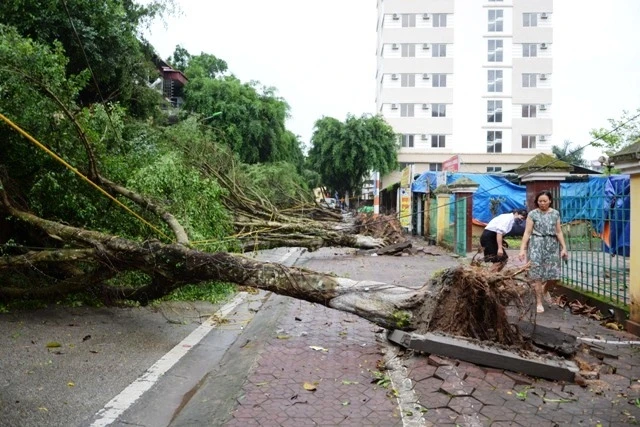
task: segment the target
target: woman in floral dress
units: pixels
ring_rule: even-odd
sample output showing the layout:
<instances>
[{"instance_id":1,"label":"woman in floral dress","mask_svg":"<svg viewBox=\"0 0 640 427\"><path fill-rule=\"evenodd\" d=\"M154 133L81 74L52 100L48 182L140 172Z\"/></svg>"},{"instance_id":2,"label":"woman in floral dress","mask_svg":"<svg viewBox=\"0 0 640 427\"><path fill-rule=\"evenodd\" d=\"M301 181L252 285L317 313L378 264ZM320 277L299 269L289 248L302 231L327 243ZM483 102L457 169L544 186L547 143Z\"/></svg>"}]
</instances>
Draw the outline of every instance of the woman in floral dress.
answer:
<instances>
[{"instance_id":1,"label":"woman in floral dress","mask_svg":"<svg viewBox=\"0 0 640 427\"><path fill-rule=\"evenodd\" d=\"M540 313L544 312L543 301L543 296L545 292L545 287L549 281L558 280L561 274L561 258L568 258L565 242L561 227L559 212L551 207L553 198L550 192L545 190L537 194L534 201L537 208L528 214L525 231L523 236L519 258L523 261L527 256L531 265L528 276L532 281L536 296L537 312Z\"/></svg>"}]
</instances>

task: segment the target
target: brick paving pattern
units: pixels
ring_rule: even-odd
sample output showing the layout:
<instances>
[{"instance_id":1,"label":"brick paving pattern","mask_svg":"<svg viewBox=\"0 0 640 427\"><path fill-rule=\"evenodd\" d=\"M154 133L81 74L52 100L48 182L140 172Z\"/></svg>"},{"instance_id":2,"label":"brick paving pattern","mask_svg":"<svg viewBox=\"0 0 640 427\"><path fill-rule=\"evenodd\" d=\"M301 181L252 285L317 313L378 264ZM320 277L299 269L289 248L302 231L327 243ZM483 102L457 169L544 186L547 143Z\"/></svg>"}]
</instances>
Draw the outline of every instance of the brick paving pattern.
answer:
<instances>
[{"instance_id":1,"label":"brick paving pattern","mask_svg":"<svg viewBox=\"0 0 640 427\"><path fill-rule=\"evenodd\" d=\"M376 340L376 332L380 328L356 316L301 301L295 301L287 314L283 317L278 330L270 336L254 370L249 375L243 387L243 393L238 399L238 406L227 426L333 426L401 426L402 422L398 412L396 399L392 396L390 384L386 388L372 383L375 371L379 371L378 364L383 358L380 345ZM309 391L304 388L305 382L314 385L317 390ZM322 347L315 350L311 346Z\"/></svg>"}]
</instances>

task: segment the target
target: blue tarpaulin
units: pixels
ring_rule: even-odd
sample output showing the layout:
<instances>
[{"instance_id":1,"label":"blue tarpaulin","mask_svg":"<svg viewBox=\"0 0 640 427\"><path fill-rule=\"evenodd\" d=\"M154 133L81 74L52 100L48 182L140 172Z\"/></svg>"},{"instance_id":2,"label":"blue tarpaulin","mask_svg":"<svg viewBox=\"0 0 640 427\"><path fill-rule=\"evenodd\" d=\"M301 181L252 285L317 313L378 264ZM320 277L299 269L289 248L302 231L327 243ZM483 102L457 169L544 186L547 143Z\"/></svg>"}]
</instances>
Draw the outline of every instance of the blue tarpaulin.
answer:
<instances>
[{"instance_id":1,"label":"blue tarpaulin","mask_svg":"<svg viewBox=\"0 0 640 427\"><path fill-rule=\"evenodd\" d=\"M510 212L515 209L522 209L526 207L526 190L524 186L517 185L512 183L503 177L484 174L462 173L448 173L446 183L451 184L455 181L462 178L467 178L477 183L480 186L473 196L473 210L472 215L474 220L487 224L494 216L490 209L492 200L496 202L500 202L496 214L500 214ZM435 190L437 183L438 172L425 172L416 179L412 185L412 192L423 193Z\"/></svg>"}]
</instances>

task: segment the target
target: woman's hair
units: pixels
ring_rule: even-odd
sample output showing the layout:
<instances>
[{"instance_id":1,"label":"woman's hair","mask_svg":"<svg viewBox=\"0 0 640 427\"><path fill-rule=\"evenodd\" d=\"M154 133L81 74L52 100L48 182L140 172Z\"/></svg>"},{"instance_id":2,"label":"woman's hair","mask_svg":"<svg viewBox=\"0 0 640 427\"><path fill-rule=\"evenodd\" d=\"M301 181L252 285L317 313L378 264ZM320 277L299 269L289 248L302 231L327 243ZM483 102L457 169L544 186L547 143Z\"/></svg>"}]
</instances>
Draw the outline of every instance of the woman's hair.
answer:
<instances>
[{"instance_id":1,"label":"woman's hair","mask_svg":"<svg viewBox=\"0 0 640 427\"><path fill-rule=\"evenodd\" d=\"M550 202L550 206L551 205L553 201L553 197L550 191L548 190L543 190L536 195L534 201L535 206L538 207L538 201L539 197L543 195L547 196Z\"/></svg>"}]
</instances>

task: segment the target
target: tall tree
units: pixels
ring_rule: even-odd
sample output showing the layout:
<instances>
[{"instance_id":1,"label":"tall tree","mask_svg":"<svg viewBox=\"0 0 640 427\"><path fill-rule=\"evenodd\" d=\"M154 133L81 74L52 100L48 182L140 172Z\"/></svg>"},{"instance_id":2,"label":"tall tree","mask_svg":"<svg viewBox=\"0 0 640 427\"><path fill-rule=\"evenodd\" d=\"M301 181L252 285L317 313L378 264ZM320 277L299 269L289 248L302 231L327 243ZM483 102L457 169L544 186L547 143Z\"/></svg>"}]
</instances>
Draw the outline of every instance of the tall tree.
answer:
<instances>
[{"instance_id":1,"label":"tall tree","mask_svg":"<svg viewBox=\"0 0 640 427\"><path fill-rule=\"evenodd\" d=\"M152 51L141 40L139 27L164 12L167 0L158 0L142 5L130 0L102 0L98 2L91 0L3 0L0 4L0 15L4 24L15 27L20 34L47 45L58 43L62 46L68 59L66 70L68 75L77 75L88 69L94 74L90 84L84 86L78 99L80 103L86 105L104 100L120 102L131 107L131 111L146 115L159 101L146 86L150 73L156 72L150 60Z\"/></svg>"},{"instance_id":2,"label":"tall tree","mask_svg":"<svg viewBox=\"0 0 640 427\"><path fill-rule=\"evenodd\" d=\"M572 148L572 142L568 140L565 140L562 146L552 146L551 150L555 157L570 164L580 166L587 166L588 162L583 157L584 147Z\"/></svg>"},{"instance_id":3,"label":"tall tree","mask_svg":"<svg viewBox=\"0 0 640 427\"><path fill-rule=\"evenodd\" d=\"M344 123L332 117L325 117L316 121L315 128L311 141L312 146L309 155L309 163L312 169L319 173L323 184L340 193L358 194L364 181L371 171L378 171L384 174L394 170L397 166L397 140L392 128L379 116L363 115L359 118L349 114Z\"/></svg>"}]
</instances>

